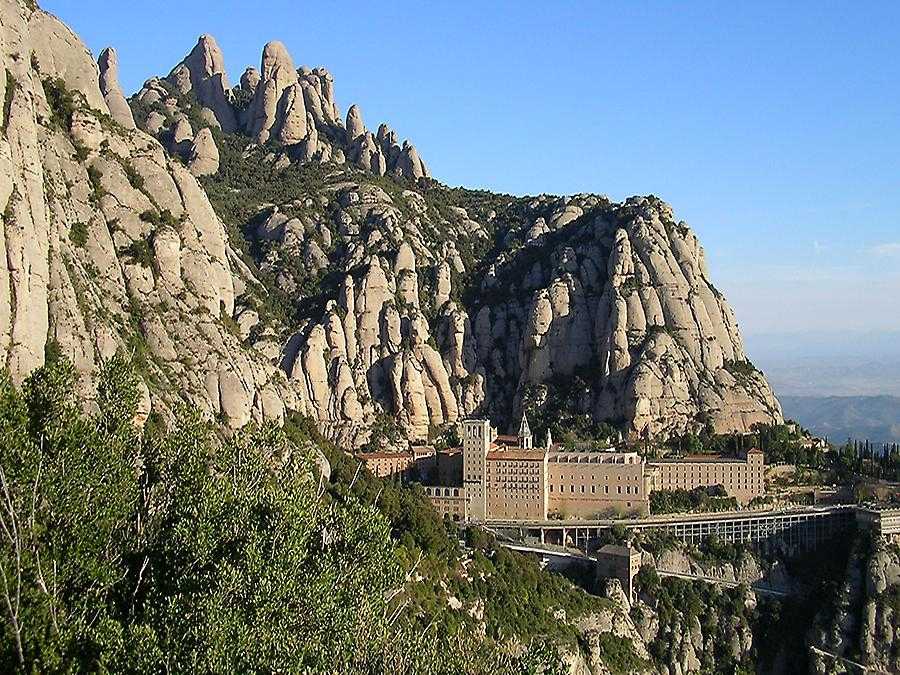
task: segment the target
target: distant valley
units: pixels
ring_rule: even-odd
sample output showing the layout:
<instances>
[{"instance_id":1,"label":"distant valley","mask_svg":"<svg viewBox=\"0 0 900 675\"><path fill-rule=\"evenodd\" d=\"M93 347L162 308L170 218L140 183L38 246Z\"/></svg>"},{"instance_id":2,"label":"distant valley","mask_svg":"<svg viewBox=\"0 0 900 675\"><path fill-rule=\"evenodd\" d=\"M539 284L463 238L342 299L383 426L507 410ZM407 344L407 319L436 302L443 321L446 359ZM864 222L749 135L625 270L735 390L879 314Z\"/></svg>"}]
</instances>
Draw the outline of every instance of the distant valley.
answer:
<instances>
[{"instance_id":1,"label":"distant valley","mask_svg":"<svg viewBox=\"0 0 900 675\"><path fill-rule=\"evenodd\" d=\"M793 419L820 436L826 436L835 443L841 443L850 438L879 443L900 442L900 396L779 396L785 417Z\"/></svg>"}]
</instances>

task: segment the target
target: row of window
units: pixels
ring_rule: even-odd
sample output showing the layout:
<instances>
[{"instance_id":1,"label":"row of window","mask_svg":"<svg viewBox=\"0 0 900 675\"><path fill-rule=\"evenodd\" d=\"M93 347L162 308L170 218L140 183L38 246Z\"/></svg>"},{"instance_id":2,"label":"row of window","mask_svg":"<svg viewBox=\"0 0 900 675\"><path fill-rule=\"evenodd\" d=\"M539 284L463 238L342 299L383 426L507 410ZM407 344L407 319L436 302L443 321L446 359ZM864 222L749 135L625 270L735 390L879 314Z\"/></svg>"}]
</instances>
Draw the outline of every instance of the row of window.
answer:
<instances>
[{"instance_id":1,"label":"row of window","mask_svg":"<svg viewBox=\"0 0 900 675\"><path fill-rule=\"evenodd\" d=\"M624 486L618 485L614 494L623 494L624 487L624 494L640 494L640 489L636 486L632 486L628 485ZM555 487L552 483L549 487L549 492L554 492L565 493L568 486L570 495L576 492L576 485L564 486L566 485ZM597 494L597 485L590 485L590 494ZM603 486L603 490L602 494L606 495L610 494L610 486ZM587 494L586 485L580 485L580 494Z\"/></svg>"},{"instance_id":2,"label":"row of window","mask_svg":"<svg viewBox=\"0 0 900 675\"><path fill-rule=\"evenodd\" d=\"M627 482L640 482L644 476L640 475L624 476L620 474L613 476L605 475L595 476L590 474L577 476L574 473L568 476L564 475L559 475L559 476L551 474L549 477L550 481L554 479L563 481L568 480L572 481L593 480L601 481L602 480L611 480L615 479L618 482L626 481Z\"/></svg>"}]
</instances>

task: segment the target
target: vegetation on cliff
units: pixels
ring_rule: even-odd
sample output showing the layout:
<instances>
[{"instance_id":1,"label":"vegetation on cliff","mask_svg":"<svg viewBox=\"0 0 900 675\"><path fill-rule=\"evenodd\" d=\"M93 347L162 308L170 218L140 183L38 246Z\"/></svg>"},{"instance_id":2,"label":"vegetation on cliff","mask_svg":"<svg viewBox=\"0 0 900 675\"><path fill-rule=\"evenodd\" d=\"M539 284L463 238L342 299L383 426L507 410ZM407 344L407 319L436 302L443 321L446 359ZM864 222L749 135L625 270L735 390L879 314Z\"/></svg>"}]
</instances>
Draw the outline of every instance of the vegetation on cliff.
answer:
<instances>
[{"instance_id":1,"label":"vegetation on cliff","mask_svg":"<svg viewBox=\"0 0 900 675\"><path fill-rule=\"evenodd\" d=\"M82 414L73 365L53 352L47 365L34 373L18 391L5 377L0 385L0 494L3 636L0 661L4 670L143 672L258 672L276 669L286 672L557 672L560 650L577 649L579 635L571 621L580 616L613 609L611 601L587 594L562 577L542 570L536 561L500 548L490 535L442 520L417 490L373 477L351 457L322 439L309 420L295 415L281 428L252 426L227 435L186 408L176 411L170 424L152 415L141 430L135 424L138 402L135 376L125 358L117 357L104 365L94 414ZM601 651L613 662L629 649L620 639L609 635ZM330 480L316 468L318 451L331 461Z\"/></svg>"}]
</instances>

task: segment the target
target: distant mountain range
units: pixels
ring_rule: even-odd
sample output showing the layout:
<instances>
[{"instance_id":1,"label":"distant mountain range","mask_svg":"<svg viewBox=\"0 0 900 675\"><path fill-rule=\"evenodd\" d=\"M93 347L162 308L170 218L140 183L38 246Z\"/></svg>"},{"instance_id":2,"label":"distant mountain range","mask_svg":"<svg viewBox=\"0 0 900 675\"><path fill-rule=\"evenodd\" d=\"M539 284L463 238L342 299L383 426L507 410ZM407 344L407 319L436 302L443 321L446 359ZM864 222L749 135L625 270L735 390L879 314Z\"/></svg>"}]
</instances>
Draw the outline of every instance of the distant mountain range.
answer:
<instances>
[{"instance_id":1,"label":"distant mountain range","mask_svg":"<svg viewBox=\"0 0 900 675\"><path fill-rule=\"evenodd\" d=\"M779 396L785 417L795 420L818 436L827 436L831 442L840 443L849 438L865 440L876 443L900 442L900 396L881 395L875 396Z\"/></svg>"}]
</instances>

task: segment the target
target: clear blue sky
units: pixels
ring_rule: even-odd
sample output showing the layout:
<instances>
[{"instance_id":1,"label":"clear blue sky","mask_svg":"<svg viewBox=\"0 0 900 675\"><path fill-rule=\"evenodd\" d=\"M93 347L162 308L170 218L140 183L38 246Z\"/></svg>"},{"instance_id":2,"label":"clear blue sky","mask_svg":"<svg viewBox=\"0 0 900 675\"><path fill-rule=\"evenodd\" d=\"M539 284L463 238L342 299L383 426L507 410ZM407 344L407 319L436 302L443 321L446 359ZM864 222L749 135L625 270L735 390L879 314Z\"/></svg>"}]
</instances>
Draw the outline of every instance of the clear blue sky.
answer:
<instances>
[{"instance_id":1,"label":"clear blue sky","mask_svg":"<svg viewBox=\"0 0 900 675\"><path fill-rule=\"evenodd\" d=\"M488 188L517 194L599 192L618 200L632 194L657 193L697 231L707 251L714 281L731 299L745 333L899 330L900 318L900 2L834 2L673 3L421 2L130 2L43 0L40 4L70 23L96 55L107 44L119 49L122 85L129 94L151 75L168 73L205 31L214 35L223 49L232 83L248 64L258 66L262 45L271 38L285 41L297 64L325 65L333 72L341 111L358 102L371 129L384 120L415 143L436 177L449 184Z\"/></svg>"}]
</instances>

